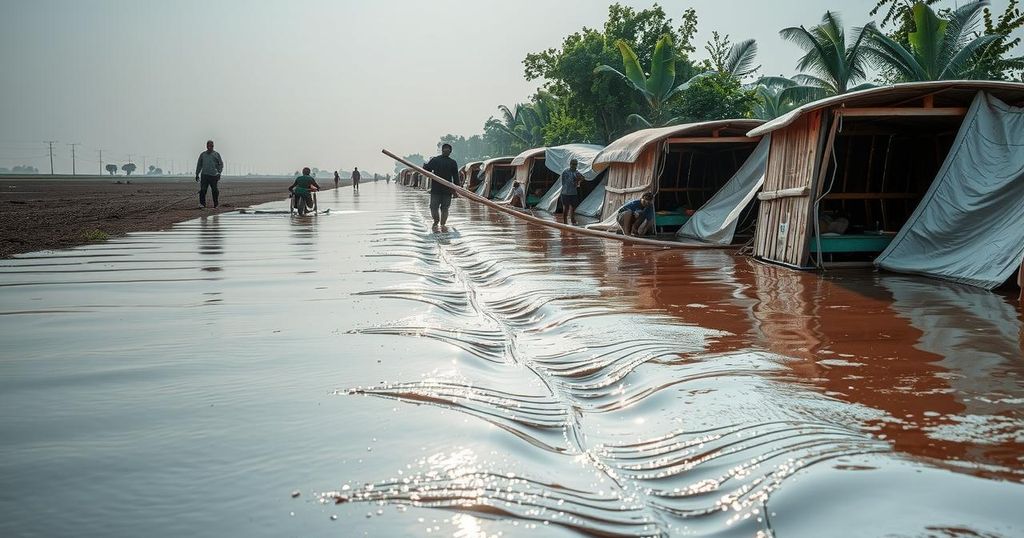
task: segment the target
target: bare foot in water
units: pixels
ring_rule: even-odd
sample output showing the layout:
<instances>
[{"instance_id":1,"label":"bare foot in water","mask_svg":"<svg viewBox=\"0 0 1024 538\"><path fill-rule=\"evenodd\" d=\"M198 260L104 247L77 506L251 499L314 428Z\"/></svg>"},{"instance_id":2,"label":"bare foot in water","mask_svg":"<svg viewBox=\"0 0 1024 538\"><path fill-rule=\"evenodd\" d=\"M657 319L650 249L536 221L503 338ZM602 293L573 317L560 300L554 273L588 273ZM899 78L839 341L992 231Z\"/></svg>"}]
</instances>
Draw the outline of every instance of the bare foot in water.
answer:
<instances>
[{"instance_id":1,"label":"bare foot in water","mask_svg":"<svg viewBox=\"0 0 1024 538\"><path fill-rule=\"evenodd\" d=\"M449 231L447 226L441 224L440 229L442 233L446 233Z\"/></svg>"}]
</instances>

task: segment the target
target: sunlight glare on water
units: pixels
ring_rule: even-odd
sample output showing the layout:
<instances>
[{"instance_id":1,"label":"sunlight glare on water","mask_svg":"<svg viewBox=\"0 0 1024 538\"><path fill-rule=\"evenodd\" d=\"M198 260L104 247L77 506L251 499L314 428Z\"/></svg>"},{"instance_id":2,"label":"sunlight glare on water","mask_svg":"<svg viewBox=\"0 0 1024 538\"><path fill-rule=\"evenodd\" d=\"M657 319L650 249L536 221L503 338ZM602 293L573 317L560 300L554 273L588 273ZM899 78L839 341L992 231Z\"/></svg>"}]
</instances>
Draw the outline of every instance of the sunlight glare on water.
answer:
<instances>
[{"instance_id":1,"label":"sunlight glare on water","mask_svg":"<svg viewBox=\"0 0 1024 538\"><path fill-rule=\"evenodd\" d=\"M825 536L936 535L1024 536L1024 515L1014 509L1024 497L1024 374L1020 309L1003 295L921 278L854 271L808 274L756 263L723 251L664 251L556 233L456 200L449 232L430 233L423 192L370 182L358 194L346 189L321 194L325 215L300 219L279 213L284 204L267 204L258 212L212 216L69 251L31 254L0 262L0 432L0 535L161 536L602 535Z\"/></svg>"}]
</instances>

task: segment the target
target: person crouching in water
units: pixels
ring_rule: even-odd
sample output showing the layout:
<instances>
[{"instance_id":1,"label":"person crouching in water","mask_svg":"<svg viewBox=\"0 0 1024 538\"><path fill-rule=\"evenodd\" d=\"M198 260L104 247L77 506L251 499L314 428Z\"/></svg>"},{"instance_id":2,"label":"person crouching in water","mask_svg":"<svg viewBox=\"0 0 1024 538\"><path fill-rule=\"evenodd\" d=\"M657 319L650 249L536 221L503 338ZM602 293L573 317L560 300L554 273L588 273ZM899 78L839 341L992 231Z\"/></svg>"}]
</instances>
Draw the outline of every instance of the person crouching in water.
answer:
<instances>
[{"instance_id":1,"label":"person crouching in water","mask_svg":"<svg viewBox=\"0 0 1024 538\"><path fill-rule=\"evenodd\" d=\"M653 229L655 221L655 214L653 202L653 195L649 192L645 192L640 199L631 201L620 207L617 213L617 221L625 235L638 237L647 235Z\"/></svg>"},{"instance_id":2,"label":"person crouching in water","mask_svg":"<svg viewBox=\"0 0 1024 538\"><path fill-rule=\"evenodd\" d=\"M304 167L302 171L302 175L296 178L289 189L293 197L293 204L297 208L300 215L304 215L308 210L313 208L313 204L312 193L321 189L314 178L310 175L311 171L309 167Z\"/></svg>"},{"instance_id":3,"label":"person crouching in water","mask_svg":"<svg viewBox=\"0 0 1024 538\"><path fill-rule=\"evenodd\" d=\"M513 185L511 199L511 205L516 208L525 209L527 208L527 203L525 190L521 184L517 181L513 181Z\"/></svg>"}]
</instances>

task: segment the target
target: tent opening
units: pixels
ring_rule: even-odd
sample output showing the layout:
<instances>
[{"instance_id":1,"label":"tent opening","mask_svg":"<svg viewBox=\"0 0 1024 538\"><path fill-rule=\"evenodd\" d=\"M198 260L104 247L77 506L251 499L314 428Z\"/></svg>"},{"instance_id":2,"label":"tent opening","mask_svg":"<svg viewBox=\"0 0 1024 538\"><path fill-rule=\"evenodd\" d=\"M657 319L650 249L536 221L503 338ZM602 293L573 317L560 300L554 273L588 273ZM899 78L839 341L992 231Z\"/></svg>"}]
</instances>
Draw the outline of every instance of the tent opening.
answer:
<instances>
[{"instance_id":1,"label":"tent opening","mask_svg":"<svg viewBox=\"0 0 1024 538\"><path fill-rule=\"evenodd\" d=\"M511 182L515 175L515 167L507 164L497 164L493 166L489 197L493 199L496 196Z\"/></svg>"},{"instance_id":2,"label":"tent opening","mask_svg":"<svg viewBox=\"0 0 1024 538\"><path fill-rule=\"evenodd\" d=\"M758 139L750 142L725 142L690 144L671 144L663 162L663 167L656 183L654 205L657 211L656 220L658 232L673 232L681 227L697 209L702 206L732 178L757 147ZM736 232L745 232L747 236L757 210L745 209Z\"/></svg>"},{"instance_id":3,"label":"tent opening","mask_svg":"<svg viewBox=\"0 0 1024 538\"><path fill-rule=\"evenodd\" d=\"M558 179L559 175L545 167L545 158L538 158L533 161L531 168L527 186L523 186L527 189L527 204L534 207Z\"/></svg>"},{"instance_id":4,"label":"tent opening","mask_svg":"<svg viewBox=\"0 0 1024 538\"><path fill-rule=\"evenodd\" d=\"M907 221L931 185L948 154L963 120L961 116L924 117L845 118L833 144L834 156L828 154L829 163L820 192L817 215L820 240L810 231L812 253L817 253L820 245L822 262L831 263L869 262L884 250Z\"/></svg>"}]
</instances>

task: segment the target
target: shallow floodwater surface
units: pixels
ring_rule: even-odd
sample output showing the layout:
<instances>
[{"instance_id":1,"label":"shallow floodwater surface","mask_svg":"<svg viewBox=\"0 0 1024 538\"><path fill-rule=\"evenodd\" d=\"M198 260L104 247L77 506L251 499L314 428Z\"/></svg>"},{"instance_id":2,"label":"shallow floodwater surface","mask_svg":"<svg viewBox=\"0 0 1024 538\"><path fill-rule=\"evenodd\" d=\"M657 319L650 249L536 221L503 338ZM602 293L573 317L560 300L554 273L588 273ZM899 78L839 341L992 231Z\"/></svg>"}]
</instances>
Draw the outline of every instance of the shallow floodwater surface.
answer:
<instances>
[{"instance_id":1,"label":"shallow floodwater surface","mask_svg":"<svg viewBox=\"0 0 1024 538\"><path fill-rule=\"evenodd\" d=\"M448 233L430 233L426 194L391 184L367 183L357 195L350 189L321 193L320 205L331 213L302 219L284 214L284 203L262 205L257 213L212 216L75 250L27 255L0 263L0 536L382 536L429 535L780 536L1024 536L1024 369L1021 310L1010 297L934 280L861 271L802 274L719 251L668 251L634 247L537 228L457 199Z\"/></svg>"}]
</instances>

